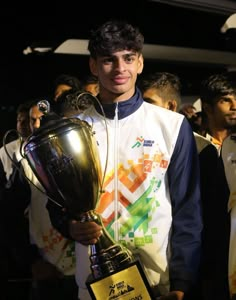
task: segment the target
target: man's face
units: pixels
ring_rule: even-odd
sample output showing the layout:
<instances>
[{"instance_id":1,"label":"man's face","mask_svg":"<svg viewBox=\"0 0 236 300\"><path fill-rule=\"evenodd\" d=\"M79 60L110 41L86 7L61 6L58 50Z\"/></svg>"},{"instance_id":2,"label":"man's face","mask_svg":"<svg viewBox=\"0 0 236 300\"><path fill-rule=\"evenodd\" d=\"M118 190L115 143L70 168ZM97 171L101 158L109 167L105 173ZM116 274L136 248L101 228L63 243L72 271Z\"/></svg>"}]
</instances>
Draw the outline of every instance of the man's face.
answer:
<instances>
[{"instance_id":1,"label":"man's face","mask_svg":"<svg viewBox=\"0 0 236 300\"><path fill-rule=\"evenodd\" d=\"M177 102L174 100L166 100L159 96L161 94L159 89L154 87L152 88L145 89L147 90L143 92L143 97L145 101L154 105L162 107L168 109L168 110L177 111Z\"/></svg>"},{"instance_id":2,"label":"man's face","mask_svg":"<svg viewBox=\"0 0 236 300\"><path fill-rule=\"evenodd\" d=\"M43 115L43 113L39 110L37 105L36 105L32 107L29 112L29 121L31 132L33 132L40 127L40 125L41 119L40 119Z\"/></svg>"},{"instance_id":3,"label":"man's face","mask_svg":"<svg viewBox=\"0 0 236 300\"><path fill-rule=\"evenodd\" d=\"M155 88L151 88L147 89L144 93L143 91L143 97L146 102L159 106L166 108L168 108L168 103L164 102L162 98L160 96L159 97Z\"/></svg>"},{"instance_id":4,"label":"man's face","mask_svg":"<svg viewBox=\"0 0 236 300\"><path fill-rule=\"evenodd\" d=\"M19 112L17 116L17 121L16 128L19 133L23 139L27 138L30 134L31 133L29 123L29 116L28 112Z\"/></svg>"},{"instance_id":5,"label":"man's face","mask_svg":"<svg viewBox=\"0 0 236 300\"><path fill-rule=\"evenodd\" d=\"M92 58L90 60L90 68L92 73L99 78L99 82L100 94L102 97L103 102L113 102L113 100L120 101L126 100L133 96L135 89L135 85L137 78L138 74L141 74L143 67L143 59L142 55L132 51L128 50L124 50L111 53L113 54L109 56L99 57L96 60Z\"/></svg>"},{"instance_id":6,"label":"man's face","mask_svg":"<svg viewBox=\"0 0 236 300\"><path fill-rule=\"evenodd\" d=\"M229 128L236 125L236 97L232 95L227 95L220 98L212 108L208 106L207 110L207 114L209 119L213 123L214 123L216 127L221 128Z\"/></svg>"}]
</instances>

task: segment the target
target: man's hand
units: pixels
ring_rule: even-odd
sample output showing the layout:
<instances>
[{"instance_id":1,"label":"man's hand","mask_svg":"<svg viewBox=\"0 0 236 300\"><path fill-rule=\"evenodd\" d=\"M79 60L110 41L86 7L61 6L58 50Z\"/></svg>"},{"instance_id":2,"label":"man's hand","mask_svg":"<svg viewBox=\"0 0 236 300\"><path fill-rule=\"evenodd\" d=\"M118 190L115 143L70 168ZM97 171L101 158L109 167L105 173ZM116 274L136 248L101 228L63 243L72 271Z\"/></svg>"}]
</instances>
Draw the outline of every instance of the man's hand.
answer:
<instances>
[{"instance_id":1,"label":"man's hand","mask_svg":"<svg viewBox=\"0 0 236 300\"><path fill-rule=\"evenodd\" d=\"M78 242L84 245L89 245L97 243L98 240L102 233L102 227L94 222L81 222L74 220L72 220L69 225L69 229L71 237Z\"/></svg>"}]
</instances>

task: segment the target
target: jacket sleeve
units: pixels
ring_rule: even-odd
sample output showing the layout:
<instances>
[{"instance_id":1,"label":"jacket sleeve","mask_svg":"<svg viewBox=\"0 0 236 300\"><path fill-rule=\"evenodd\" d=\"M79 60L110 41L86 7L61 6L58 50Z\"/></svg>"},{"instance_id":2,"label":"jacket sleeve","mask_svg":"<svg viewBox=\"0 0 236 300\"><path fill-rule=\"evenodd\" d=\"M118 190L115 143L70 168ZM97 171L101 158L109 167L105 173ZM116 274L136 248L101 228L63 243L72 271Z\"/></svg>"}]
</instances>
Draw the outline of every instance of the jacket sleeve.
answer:
<instances>
[{"instance_id":1,"label":"jacket sleeve","mask_svg":"<svg viewBox=\"0 0 236 300\"><path fill-rule=\"evenodd\" d=\"M168 177L171 201L172 205L172 216L173 220L170 241L170 261L169 265L170 279L170 286L171 290L180 290L186 293L196 281L199 269L201 252L202 214L200 192L200 178L199 161L196 144L192 130L187 120L184 119L180 129L176 144L168 170Z\"/></svg>"}]
</instances>

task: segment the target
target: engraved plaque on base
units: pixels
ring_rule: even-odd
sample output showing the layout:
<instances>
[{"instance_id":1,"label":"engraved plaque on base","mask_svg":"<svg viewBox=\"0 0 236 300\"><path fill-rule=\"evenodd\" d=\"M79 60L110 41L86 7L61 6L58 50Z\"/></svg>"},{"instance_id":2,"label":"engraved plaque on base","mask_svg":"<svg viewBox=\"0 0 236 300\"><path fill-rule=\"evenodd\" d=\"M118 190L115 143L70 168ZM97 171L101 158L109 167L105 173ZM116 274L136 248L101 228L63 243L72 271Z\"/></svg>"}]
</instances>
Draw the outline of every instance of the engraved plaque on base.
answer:
<instances>
[{"instance_id":1,"label":"engraved plaque on base","mask_svg":"<svg viewBox=\"0 0 236 300\"><path fill-rule=\"evenodd\" d=\"M97 280L90 281L86 282L87 287L91 297L94 300L112 300L116 299L125 300L135 299L136 300L152 300L153 298L151 290L148 282L146 278L139 262L137 261L131 263L127 266L104 277Z\"/></svg>"}]
</instances>

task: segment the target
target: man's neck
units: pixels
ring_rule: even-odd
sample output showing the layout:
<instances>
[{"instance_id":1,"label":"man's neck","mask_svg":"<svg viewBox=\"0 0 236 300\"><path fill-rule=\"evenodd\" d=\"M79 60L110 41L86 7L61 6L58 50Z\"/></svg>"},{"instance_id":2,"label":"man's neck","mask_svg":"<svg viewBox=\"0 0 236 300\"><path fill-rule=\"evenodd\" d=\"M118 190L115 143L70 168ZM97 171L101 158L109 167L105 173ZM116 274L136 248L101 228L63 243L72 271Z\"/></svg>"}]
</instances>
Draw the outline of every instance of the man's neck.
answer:
<instances>
[{"instance_id":1,"label":"man's neck","mask_svg":"<svg viewBox=\"0 0 236 300\"><path fill-rule=\"evenodd\" d=\"M228 130L224 128L225 129L221 128L223 129L216 128L218 129L213 128L209 128L208 133L214 140L218 141L219 145L220 143L221 145L224 140L229 134L230 133L229 130Z\"/></svg>"}]
</instances>

